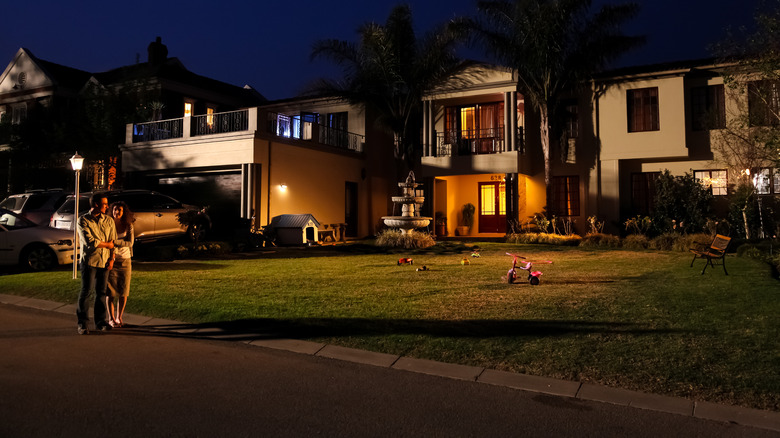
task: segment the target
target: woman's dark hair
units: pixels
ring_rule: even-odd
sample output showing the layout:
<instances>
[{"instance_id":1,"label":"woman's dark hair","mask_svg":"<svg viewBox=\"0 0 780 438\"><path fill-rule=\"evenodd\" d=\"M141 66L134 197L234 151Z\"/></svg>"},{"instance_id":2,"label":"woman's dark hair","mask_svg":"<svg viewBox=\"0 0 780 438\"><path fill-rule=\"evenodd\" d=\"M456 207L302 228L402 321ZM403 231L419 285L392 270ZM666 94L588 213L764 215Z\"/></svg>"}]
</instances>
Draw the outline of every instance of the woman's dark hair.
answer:
<instances>
[{"instance_id":1,"label":"woman's dark hair","mask_svg":"<svg viewBox=\"0 0 780 438\"><path fill-rule=\"evenodd\" d=\"M132 212L124 201L116 201L109 206L109 211L112 217L113 215L113 209L116 207L121 207L123 210L123 214L119 221L117 225L117 231L123 231L129 228L129 226L135 221L134 216Z\"/></svg>"}]
</instances>

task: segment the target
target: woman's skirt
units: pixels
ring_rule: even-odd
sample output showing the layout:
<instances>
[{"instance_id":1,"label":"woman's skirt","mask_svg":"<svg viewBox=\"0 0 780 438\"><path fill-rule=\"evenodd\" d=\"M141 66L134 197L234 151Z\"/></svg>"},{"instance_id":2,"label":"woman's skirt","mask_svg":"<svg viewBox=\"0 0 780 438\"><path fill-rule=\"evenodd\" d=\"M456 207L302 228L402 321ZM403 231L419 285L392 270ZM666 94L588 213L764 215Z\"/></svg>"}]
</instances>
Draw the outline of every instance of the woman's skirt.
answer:
<instances>
[{"instance_id":1,"label":"woman's skirt","mask_svg":"<svg viewBox=\"0 0 780 438\"><path fill-rule=\"evenodd\" d=\"M117 258L114 263L113 268L109 271L108 282L108 292L111 297L125 297L129 296L132 267L130 258Z\"/></svg>"}]
</instances>

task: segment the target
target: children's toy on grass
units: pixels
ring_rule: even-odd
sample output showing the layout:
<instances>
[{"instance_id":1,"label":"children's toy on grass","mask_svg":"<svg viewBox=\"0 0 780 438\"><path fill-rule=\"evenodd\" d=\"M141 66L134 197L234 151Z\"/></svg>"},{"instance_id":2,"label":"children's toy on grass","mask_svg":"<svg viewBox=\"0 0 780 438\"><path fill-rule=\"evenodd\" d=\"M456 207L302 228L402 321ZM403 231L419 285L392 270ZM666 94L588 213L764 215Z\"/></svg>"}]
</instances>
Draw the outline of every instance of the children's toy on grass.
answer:
<instances>
[{"instance_id":1,"label":"children's toy on grass","mask_svg":"<svg viewBox=\"0 0 780 438\"><path fill-rule=\"evenodd\" d=\"M533 271L532 267L534 263L539 263L552 264L552 261L525 260L525 259L526 258L515 254L507 253L506 254L513 257L512 268L507 273L506 279L509 284L513 284L518 278L518 269L521 270L527 271L528 275L527 281L532 285L539 285L542 272L538 271ZM525 261L521 261L521 266L517 266L518 258L523 259Z\"/></svg>"},{"instance_id":2,"label":"children's toy on grass","mask_svg":"<svg viewBox=\"0 0 780 438\"><path fill-rule=\"evenodd\" d=\"M464 265L469 265L470 263L469 259L466 257L465 257L461 260L461 264Z\"/></svg>"},{"instance_id":3,"label":"children's toy on grass","mask_svg":"<svg viewBox=\"0 0 780 438\"><path fill-rule=\"evenodd\" d=\"M422 271L426 271L428 270L427 266L423 265L421 268L417 268L416 271L420 272Z\"/></svg>"},{"instance_id":4,"label":"children's toy on grass","mask_svg":"<svg viewBox=\"0 0 780 438\"><path fill-rule=\"evenodd\" d=\"M407 264L412 265L414 263L412 258L400 258L397 263L398 266Z\"/></svg>"}]
</instances>

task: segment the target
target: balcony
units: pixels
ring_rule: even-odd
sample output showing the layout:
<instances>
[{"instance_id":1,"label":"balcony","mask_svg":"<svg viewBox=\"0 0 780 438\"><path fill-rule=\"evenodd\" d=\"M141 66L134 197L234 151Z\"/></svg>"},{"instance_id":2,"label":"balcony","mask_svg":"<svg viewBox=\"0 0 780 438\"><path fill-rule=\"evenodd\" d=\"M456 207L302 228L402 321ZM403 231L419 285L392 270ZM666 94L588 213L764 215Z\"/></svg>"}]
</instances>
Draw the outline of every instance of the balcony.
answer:
<instances>
[{"instance_id":1,"label":"balcony","mask_svg":"<svg viewBox=\"0 0 780 438\"><path fill-rule=\"evenodd\" d=\"M203 115L135 124L133 126L132 142L134 143L165 140L206 135L245 131L249 130L249 110L245 109L236 111ZM185 132L189 134L184 136Z\"/></svg>"},{"instance_id":2,"label":"balcony","mask_svg":"<svg viewBox=\"0 0 780 438\"><path fill-rule=\"evenodd\" d=\"M127 144L183 139L212 135L255 131L259 112L257 108L250 108L235 111L202 115L128 125ZM276 137L308 142L358 153L362 152L365 141L365 136L319 124L314 121L308 121L305 116L296 115L292 116L279 113L267 113L266 133Z\"/></svg>"},{"instance_id":3,"label":"balcony","mask_svg":"<svg viewBox=\"0 0 780 438\"><path fill-rule=\"evenodd\" d=\"M433 156L440 157L465 156L489 154L495 154L509 151L505 144L504 127L494 128L475 130L464 130L450 131L442 133L437 133L436 142L436 146L433 152ZM516 135L517 139L518 149L522 151L523 139L523 131L522 127L518 127Z\"/></svg>"},{"instance_id":4,"label":"balcony","mask_svg":"<svg viewBox=\"0 0 780 438\"><path fill-rule=\"evenodd\" d=\"M307 141L313 141L315 138L317 143L341 149L357 152L362 152L365 141L365 136L358 134L316 123L314 116L301 115L293 115L293 116L272 112L267 114L267 128L269 133L278 137L292 139Z\"/></svg>"}]
</instances>

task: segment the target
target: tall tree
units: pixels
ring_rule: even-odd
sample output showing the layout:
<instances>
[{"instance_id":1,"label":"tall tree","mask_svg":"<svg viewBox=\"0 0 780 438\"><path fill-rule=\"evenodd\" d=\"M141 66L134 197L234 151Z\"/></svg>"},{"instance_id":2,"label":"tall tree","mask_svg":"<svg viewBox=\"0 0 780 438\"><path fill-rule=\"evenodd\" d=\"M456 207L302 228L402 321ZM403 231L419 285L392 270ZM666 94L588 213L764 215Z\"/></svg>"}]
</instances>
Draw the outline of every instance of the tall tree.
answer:
<instances>
[{"instance_id":1,"label":"tall tree","mask_svg":"<svg viewBox=\"0 0 780 438\"><path fill-rule=\"evenodd\" d=\"M553 115L560 114L558 105L564 95L573 91L586 80L625 52L644 43L644 37L623 35L620 27L638 12L639 8L637 4L605 5L593 14L590 0L514 0L510 1L481 1L477 3L481 14L471 25L477 38L488 54L501 64L514 69L518 79L517 90L526 97L539 113L541 141L544 157L547 207L551 205L552 195L551 176L551 130L556 129Z\"/></svg>"},{"instance_id":2,"label":"tall tree","mask_svg":"<svg viewBox=\"0 0 780 438\"><path fill-rule=\"evenodd\" d=\"M321 40L315 43L311 55L312 59L323 57L329 59L343 69L343 78L337 81L322 79L312 86L312 91L341 97L353 104L363 104L377 112L378 116L377 124L394 136L394 156L411 168L416 162L415 152L419 150L422 100L423 93L447 77L458 63L456 49L462 37L459 27L448 23L437 27L418 40L415 34L411 10L408 5L398 5L392 9L384 25L371 22L364 24L358 29L359 39L357 43L333 39Z\"/></svg>"}]
</instances>

